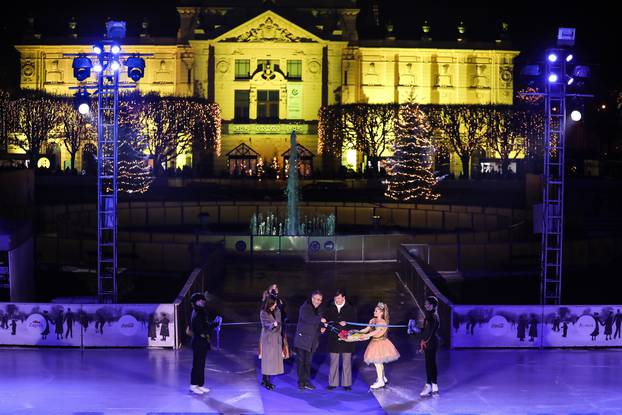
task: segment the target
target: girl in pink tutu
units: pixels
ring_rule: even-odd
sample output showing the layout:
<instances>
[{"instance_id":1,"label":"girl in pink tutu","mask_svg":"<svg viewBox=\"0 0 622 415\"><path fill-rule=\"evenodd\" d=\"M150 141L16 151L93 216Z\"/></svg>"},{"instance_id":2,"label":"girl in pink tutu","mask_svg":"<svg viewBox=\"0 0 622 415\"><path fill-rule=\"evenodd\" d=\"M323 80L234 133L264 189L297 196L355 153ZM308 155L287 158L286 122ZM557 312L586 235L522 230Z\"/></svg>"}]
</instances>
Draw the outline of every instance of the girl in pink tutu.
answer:
<instances>
[{"instance_id":1,"label":"girl in pink tutu","mask_svg":"<svg viewBox=\"0 0 622 415\"><path fill-rule=\"evenodd\" d=\"M374 364L377 372L377 381L369 387L372 389L378 389L384 387L388 381L384 371L384 364L396 360L401 356L393 344L387 337L388 327L375 327L369 326L359 332L367 334L366 339L371 339L369 344L364 354L364 361L368 364ZM370 320L369 325L389 325L389 311L386 304L379 302L374 311L374 318Z\"/></svg>"}]
</instances>

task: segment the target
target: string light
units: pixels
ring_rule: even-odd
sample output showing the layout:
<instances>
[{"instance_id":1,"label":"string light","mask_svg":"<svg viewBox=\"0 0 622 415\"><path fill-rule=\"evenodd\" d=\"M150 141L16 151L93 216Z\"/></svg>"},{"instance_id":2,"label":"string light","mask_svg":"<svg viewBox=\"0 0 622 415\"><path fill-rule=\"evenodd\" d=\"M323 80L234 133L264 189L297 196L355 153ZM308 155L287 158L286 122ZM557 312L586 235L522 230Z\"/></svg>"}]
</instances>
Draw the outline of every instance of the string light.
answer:
<instances>
[{"instance_id":1,"label":"string light","mask_svg":"<svg viewBox=\"0 0 622 415\"><path fill-rule=\"evenodd\" d=\"M431 129L426 116L416 104L405 104L399 109L398 120L395 127L397 139L394 145L394 154L387 161L387 168L388 178L385 196L397 201L424 200L437 200L440 195L432 190L437 183L433 169L433 156L435 149L431 139Z\"/></svg>"}]
</instances>

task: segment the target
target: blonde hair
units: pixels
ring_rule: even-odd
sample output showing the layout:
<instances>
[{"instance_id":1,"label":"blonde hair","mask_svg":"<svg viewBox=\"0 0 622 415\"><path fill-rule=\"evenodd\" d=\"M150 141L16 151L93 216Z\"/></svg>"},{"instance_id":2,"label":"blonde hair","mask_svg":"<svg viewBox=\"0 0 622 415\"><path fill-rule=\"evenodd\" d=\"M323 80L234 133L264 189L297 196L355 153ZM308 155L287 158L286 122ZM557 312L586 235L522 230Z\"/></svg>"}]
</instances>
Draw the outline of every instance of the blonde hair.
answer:
<instances>
[{"instance_id":1,"label":"blonde hair","mask_svg":"<svg viewBox=\"0 0 622 415\"><path fill-rule=\"evenodd\" d=\"M379 302L376 307L377 308L381 310L383 314L383 319L385 320L386 324L389 324L389 311L388 307L385 303L381 302Z\"/></svg>"}]
</instances>

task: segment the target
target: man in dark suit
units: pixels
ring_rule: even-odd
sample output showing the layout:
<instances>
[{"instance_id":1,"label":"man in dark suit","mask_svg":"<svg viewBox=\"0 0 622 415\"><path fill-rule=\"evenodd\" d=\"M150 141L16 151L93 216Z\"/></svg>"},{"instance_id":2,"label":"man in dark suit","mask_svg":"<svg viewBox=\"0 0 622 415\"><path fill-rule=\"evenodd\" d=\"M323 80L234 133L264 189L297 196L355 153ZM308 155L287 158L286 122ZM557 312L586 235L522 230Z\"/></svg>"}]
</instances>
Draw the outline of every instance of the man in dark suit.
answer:
<instances>
[{"instance_id":1,"label":"man in dark suit","mask_svg":"<svg viewBox=\"0 0 622 415\"><path fill-rule=\"evenodd\" d=\"M335 294L333 303L329 305L326 311L325 317L332 329L329 333L327 349L330 355L329 390L333 389L339 385L339 367L340 357L342 362L341 385L346 391L351 390L352 382L351 359L355 349L355 343L351 342L339 341L338 331L342 330L349 330L353 328L347 325L346 322L355 322L357 318L354 306L347 302L344 289L338 289Z\"/></svg>"},{"instance_id":2,"label":"man in dark suit","mask_svg":"<svg viewBox=\"0 0 622 415\"><path fill-rule=\"evenodd\" d=\"M298 386L300 390L307 389L312 390L316 388L310 383L310 371L313 354L317 348L319 343L319 334L325 330L320 324L326 323L326 319L323 318L320 311L320 306L322 302L322 296L321 292L316 290L311 294L310 298L303 303L299 310L298 322L296 329L294 343L297 353L297 360Z\"/></svg>"}]
</instances>

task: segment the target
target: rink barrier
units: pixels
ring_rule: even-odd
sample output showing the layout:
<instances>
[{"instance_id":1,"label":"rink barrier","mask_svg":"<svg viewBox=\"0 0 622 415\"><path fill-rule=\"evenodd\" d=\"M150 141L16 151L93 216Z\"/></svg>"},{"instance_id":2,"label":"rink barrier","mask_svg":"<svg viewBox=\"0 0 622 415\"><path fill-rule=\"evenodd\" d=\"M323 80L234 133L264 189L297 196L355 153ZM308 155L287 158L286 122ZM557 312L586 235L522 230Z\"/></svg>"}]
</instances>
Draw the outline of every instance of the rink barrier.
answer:
<instances>
[{"instance_id":1,"label":"rink barrier","mask_svg":"<svg viewBox=\"0 0 622 415\"><path fill-rule=\"evenodd\" d=\"M406 244L399 247L398 257L399 271L396 275L409 291L420 310L427 296L434 295L440 300L438 309L441 320L440 337L453 348L549 348L622 347L622 305L468 305L454 304L442 293L446 291L445 280L430 265L430 247L426 245Z\"/></svg>"},{"instance_id":2,"label":"rink barrier","mask_svg":"<svg viewBox=\"0 0 622 415\"><path fill-rule=\"evenodd\" d=\"M175 343L175 309L173 304L68 304L46 303L0 303L0 346L55 346L84 348L89 347L156 347L173 348Z\"/></svg>"}]
</instances>

